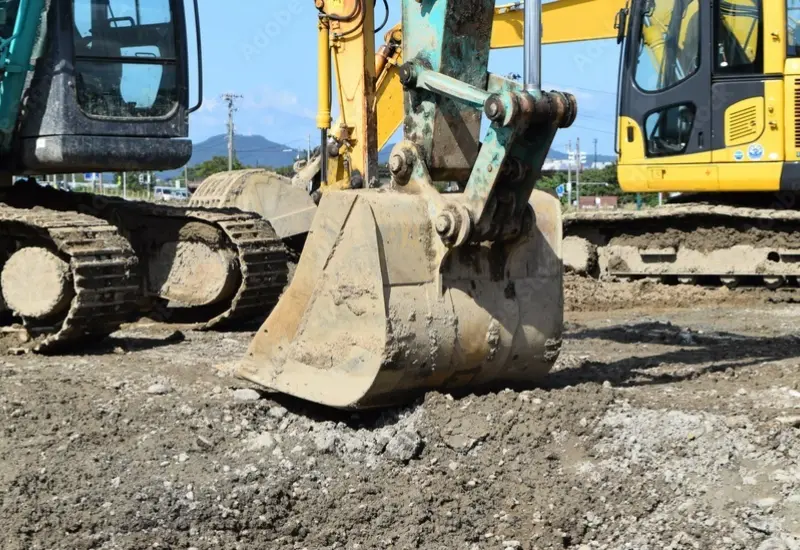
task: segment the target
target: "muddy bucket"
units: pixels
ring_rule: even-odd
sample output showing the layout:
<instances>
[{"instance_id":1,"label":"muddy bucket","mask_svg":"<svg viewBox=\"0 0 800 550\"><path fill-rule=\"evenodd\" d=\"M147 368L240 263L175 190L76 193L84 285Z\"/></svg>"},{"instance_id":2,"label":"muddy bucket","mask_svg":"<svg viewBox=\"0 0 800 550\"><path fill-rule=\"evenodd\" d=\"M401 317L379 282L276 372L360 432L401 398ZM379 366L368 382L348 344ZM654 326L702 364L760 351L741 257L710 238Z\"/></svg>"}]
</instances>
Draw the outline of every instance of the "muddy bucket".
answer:
<instances>
[{"instance_id":1,"label":"muddy bucket","mask_svg":"<svg viewBox=\"0 0 800 550\"><path fill-rule=\"evenodd\" d=\"M464 246L450 250L443 245L432 224L426 200L418 196L370 190L329 193L322 200L292 282L252 342L236 372L237 376L268 388L331 407L347 409L379 407L403 403L428 390L473 390L533 384L550 370L560 350L563 310L560 203L552 196L536 191L531 199L536 221L530 231L512 244Z\"/></svg>"},{"instance_id":2,"label":"muddy bucket","mask_svg":"<svg viewBox=\"0 0 800 550\"><path fill-rule=\"evenodd\" d=\"M204 180L192 196L189 203L190 207L213 208L234 208L258 214L267 220L281 239L286 239L307 233L312 223L316 210L316 206L306 189L300 186L294 185L290 179L270 171L261 169L246 169L230 172L224 172L213 175Z\"/></svg>"}]
</instances>

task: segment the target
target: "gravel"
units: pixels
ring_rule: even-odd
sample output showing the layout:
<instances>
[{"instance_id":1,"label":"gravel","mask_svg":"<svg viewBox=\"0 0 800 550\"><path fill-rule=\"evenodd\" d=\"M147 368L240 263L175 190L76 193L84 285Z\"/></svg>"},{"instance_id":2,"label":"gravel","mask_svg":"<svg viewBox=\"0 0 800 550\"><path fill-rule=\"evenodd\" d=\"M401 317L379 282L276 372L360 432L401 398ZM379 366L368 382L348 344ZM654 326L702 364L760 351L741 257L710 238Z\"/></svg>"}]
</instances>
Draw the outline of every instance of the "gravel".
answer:
<instances>
[{"instance_id":1,"label":"gravel","mask_svg":"<svg viewBox=\"0 0 800 550\"><path fill-rule=\"evenodd\" d=\"M221 354L233 357L245 352L251 333L186 333L183 343L162 342L138 324L119 332L108 345L128 350L123 354L6 357L0 364L0 480L3 490L0 500L0 546L3 550L98 549L104 550L277 548L291 550L375 549L580 550L800 549L800 431L793 420L800 410L800 374L796 333L800 310L781 304L740 308L571 313L563 352L556 369L540 388L469 395L429 394L404 407L380 411L340 412L250 389L215 368Z\"/></svg>"}]
</instances>

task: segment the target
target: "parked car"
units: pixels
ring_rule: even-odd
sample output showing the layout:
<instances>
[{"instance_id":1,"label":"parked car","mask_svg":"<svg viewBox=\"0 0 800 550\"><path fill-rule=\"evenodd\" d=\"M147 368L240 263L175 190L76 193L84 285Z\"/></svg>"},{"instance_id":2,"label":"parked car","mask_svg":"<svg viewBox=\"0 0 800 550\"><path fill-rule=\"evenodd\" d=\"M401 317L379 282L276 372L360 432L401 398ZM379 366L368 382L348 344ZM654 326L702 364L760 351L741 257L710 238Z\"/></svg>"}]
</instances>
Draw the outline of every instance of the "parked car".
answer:
<instances>
[{"instance_id":1,"label":"parked car","mask_svg":"<svg viewBox=\"0 0 800 550\"><path fill-rule=\"evenodd\" d=\"M154 187L154 197L156 200L171 201L175 200L182 201L187 201L189 198L189 194L188 190L184 188L164 187Z\"/></svg>"}]
</instances>

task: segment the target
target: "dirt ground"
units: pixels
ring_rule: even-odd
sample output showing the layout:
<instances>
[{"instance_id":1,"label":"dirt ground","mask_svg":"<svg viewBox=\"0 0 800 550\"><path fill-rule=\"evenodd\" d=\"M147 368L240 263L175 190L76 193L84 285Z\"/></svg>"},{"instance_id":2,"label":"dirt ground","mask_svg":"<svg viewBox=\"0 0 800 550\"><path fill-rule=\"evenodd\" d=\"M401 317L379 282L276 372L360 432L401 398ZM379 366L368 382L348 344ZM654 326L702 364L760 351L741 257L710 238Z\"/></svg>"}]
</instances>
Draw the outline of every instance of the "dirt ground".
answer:
<instances>
[{"instance_id":1,"label":"dirt ground","mask_svg":"<svg viewBox=\"0 0 800 550\"><path fill-rule=\"evenodd\" d=\"M434 393L405 408L365 414L337 413L280 396L261 394L213 367L241 357L253 332L174 334L172 330L143 323L127 327L79 356L0 356L0 546L3 550L106 549L467 549L800 550L800 306L793 305L790 294L667 287L651 283L595 283L571 277L567 286L567 333L561 360L543 387L530 391L456 397Z\"/></svg>"}]
</instances>

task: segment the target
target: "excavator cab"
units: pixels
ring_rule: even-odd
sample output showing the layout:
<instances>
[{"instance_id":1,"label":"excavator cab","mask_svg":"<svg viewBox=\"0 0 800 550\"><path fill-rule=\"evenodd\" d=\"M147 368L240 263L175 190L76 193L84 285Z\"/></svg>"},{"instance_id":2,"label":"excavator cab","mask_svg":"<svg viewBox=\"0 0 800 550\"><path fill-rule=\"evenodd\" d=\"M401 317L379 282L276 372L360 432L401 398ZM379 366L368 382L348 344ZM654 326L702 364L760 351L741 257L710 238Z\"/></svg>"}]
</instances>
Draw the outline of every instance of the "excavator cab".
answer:
<instances>
[{"instance_id":1,"label":"excavator cab","mask_svg":"<svg viewBox=\"0 0 800 550\"><path fill-rule=\"evenodd\" d=\"M188 139L188 114L200 106L189 106L189 66L188 35L183 0L9 0L0 5L0 31L3 37L4 70L0 103L0 130L3 134L2 171L18 174L66 173L108 170L112 166L117 170L156 170L178 168L187 162L191 154L191 143ZM33 70L21 70L26 65Z\"/></svg>"}]
</instances>

